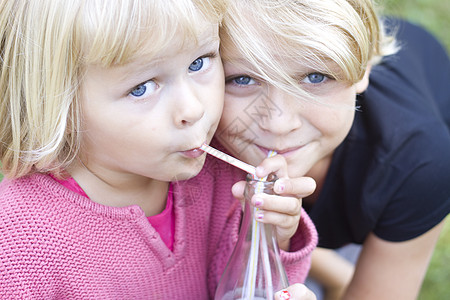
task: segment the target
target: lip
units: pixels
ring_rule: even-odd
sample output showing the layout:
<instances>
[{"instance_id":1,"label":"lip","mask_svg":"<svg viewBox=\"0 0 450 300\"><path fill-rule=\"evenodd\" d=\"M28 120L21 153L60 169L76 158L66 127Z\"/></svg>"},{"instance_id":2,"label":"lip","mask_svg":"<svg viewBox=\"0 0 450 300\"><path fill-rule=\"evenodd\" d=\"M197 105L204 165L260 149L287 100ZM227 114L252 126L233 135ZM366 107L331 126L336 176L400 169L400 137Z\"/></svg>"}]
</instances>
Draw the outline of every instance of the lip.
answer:
<instances>
[{"instance_id":1,"label":"lip","mask_svg":"<svg viewBox=\"0 0 450 300\"><path fill-rule=\"evenodd\" d=\"M194 146L191 148L187 150L178 151L184 156L190 158L195 158L199 157L205 153L205 152L200 149L201 145L204 143L203 141L203 143L195 144L193 145L200 145L200 146Z\"/></svg>"},{"instance_id":2,"label":"lip","mask_svg":"<svg viewBox=\"0 0 450 300\"><path fill-rule=\"evenodd\" d=\"M194 148L192 149L187 150L183 151L180 151L181 154L187 157L191 158L195 158L199 157L205 153L199 148Z\"/></svg>"},{"instance_id":3,"label":"lip","mask_svg":"<svg viewBox=\"0 0 450 300\"><path fill-rule=\"evenodd\" d=\"M269 151L273 150L277 152L277 154L283 155L283 156L287 157L291 155L298 150L302 148L303 148L303 146L299 146L287 148L281 149L269 149L259 145L256 145L259 149L263 151L266 155L270 152Z\"/></svg>"}]
</instances>

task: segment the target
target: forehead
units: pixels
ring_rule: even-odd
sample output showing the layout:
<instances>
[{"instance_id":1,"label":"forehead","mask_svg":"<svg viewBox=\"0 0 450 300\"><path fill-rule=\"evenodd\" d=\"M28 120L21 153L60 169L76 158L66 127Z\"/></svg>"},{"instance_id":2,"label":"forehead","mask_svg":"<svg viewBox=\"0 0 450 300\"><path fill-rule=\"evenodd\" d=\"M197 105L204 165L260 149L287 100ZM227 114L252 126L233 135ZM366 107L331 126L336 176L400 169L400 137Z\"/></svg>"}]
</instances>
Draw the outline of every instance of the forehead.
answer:
<instances>
[{"instance_id":1,"label":"forehead","mask_svg":"<svg viewBox=\"0 0 450 300\"><path fill-rule=\"evenodd\" d=\"M146 47L153 48L161 48L157 57L164 56L167 51L173 52L174 51L187 51L214 43L218 43L219 39L219 26L217 23L213 23L203 20L198 23L200 26L193 31L187 32L185 28L179 28L173 33L173 38L169 39L159 47L155 47L154 43L149 39Z\"/></svg>"},{"instance_id":2,"label":"forehead","mask_svg":"<svg viewBox=\"0 0 450 300\"><path fill-rule=\"evenodd\" d=\"M216 51L219 45L218 26L217 24L209 24L209 23L204 26L202 31L199 31L198 36L186 38L183 33L176 33L174 37L179 36L179 38L174 38L170 40L164 45L157 47L150 41L143 45L142 49L135 55L130 58L123 66L133 66L132 70L136 71L142 68L147 68L152 66L156 67L162 63L166 63L174 59L179 55L182 55L193 60L207 52Z\"/></svg>"},{"instance_id":3,"label":"forehead","mask_svg":"<svg viewBox=\"0 0 450 300\"><path fill-rule=\"evenodd\" d=\"M79 18L79 32L75 33L79 36L85 64L100 64L107 66L127 63L137 57L144 55L148 57L152 57L165 50L175 46L181 49L186 43L191 44L201 39L204 32L214 24L218 24L218 18L213 11L205 12L198 9L191 1L183 0L172 5L158 1L124 1L128 6L118 10L119 5L112 5L108 7L98 7L90 4L85 7Z\"/></svg>"},{"instance_id":4,"label":"forehead","mask_svg":"<svg viewBox=\"0 0 450 300\"><path fill-rule=\"evenodd\" d=\"M152 52L153 46L151 42L147 43L141 51L142 55L132 56L126 63L116 64L106 66L98 63L85 65L85 69L84 84L98 84L106 86L111 86L110 90L125 90L141 82L146 81L150 78L162 76L161 78L179 71L180 66L184 69L198 57L217 50L219 45L218 26L209 24L204 29L196 40L181 42L180 40L174 39L168 43L168 47L153 55L146 55L145 50L145 46L149 48L148 52Z\"/></svg>"}]
</instances>

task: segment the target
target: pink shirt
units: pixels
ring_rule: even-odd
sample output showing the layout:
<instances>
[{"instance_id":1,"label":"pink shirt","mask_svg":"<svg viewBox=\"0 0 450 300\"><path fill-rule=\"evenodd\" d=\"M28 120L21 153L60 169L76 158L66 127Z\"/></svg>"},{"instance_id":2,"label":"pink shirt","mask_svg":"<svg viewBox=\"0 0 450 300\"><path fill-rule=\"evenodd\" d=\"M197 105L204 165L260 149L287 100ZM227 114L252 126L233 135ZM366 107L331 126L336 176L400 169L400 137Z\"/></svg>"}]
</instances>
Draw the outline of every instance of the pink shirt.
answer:
<instances>
[{"instance_id":1,"label":"pink shirt","mask_svg":"<svg viewBox=\"0 0 450 300\"><path fill-rule=\"evenodd\" d=\"M174 227L175 218L173 211L173 187L170 183L168 194L166 206L164 210L159 214L152 216L146 217L150 223L156 230L159 234L161 238L169 249L173 251ZM65 187L84 197L89 198L82 188L79 185L72 177L62 180L50 175L54 179Z\"/></svg>"},{"instance_id":2,"label":"pink shirt","mask_svg":"<svg viewBox=\"0 0 450 300\"><path fill-rule=\"evenodd\" d=\"M225 163L207 158L206 165L199 175L192 179L173 183L173 208L175 219L173 251L168 248L139 206L112 207L99 204L66 188L47 175L37 174L14 180L4 178L0 184L0 298L5 299L206 299L213 299L216 287L236 242L242 214L242 206L231 194L231 186L245 174L238 174ZM310 255L317 243L317 232L306 212L302 211L297 233L292 237L290 251L280 253L291 284L304 281L310 266Z\"/></svg>"}]
</instances>

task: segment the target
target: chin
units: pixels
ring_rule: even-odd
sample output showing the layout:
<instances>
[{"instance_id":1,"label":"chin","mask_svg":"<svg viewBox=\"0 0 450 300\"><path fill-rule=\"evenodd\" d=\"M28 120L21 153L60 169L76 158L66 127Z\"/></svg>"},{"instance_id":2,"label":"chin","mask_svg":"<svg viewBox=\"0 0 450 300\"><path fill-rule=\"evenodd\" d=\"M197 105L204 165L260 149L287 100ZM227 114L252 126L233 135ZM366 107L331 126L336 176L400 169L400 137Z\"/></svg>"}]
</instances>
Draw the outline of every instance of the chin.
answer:
<instances>
[{"instance_id":1,"label":"chin","mask_svg":"<svg viewBox=\"0 0 450 300\"><path fill-rule=\"evenodd\" d=\"M266 157L259 152L258 151L254 151L244 150L244 151L243 155L237 155L237 158L244 161L245 162L254 166L256 166L260 164Z\"/></svg>"},{"instance_id":2,"label":"chin","mask_svg":"<svg viewBox=\"0 0 450 300\"><path fill-rule=\"evenodd\" d=\"M170 180L172 181L176 181L187 180L194 177L198 175L202 169L204 164L204 159L202 162L198 162L194 165L189 167L180 168L178 173Z\"/></svg>"}]
</instances>

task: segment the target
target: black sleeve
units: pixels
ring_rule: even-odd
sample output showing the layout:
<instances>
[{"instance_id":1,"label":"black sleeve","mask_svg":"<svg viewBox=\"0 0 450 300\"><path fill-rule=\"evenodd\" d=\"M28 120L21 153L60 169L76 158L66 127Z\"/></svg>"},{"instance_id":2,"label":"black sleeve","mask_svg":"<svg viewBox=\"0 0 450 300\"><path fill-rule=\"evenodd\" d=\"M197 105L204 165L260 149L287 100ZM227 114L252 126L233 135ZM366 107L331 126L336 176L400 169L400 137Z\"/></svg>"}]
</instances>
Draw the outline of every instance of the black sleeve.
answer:
<instances>
[{"instance_id":1,"label":"black sleeve","mask_svg":"<svg viewBox=\"0 0 450 300\"><path fill-rule=\"evenodd\" d=\"M400 119L397 124L404 122L404 127L410 135L393 137L393 143L398 143L396 152L387 157L385 176L393 176L387 179L384 188L387 194L392 196L383 208L373 232L381 238L392 241L399 241L411 239L422 234L436 225L450 212L450 72L450 61L446 52L440 43L426 31L419 27L405 22L397 21L398 34L401 50L396 56L386 62L386 66L396 76L395 101L408 108L403 111L403 115L392 116ZM394 131L398 128L393 127L385 130ZM383 190L377 197L383 198ZM412 117L415 111L416 117Z\"/></svg>"},{"instance_id":2,"label":"black sleeve","mask_svg":"<svg viewBox=\"0 0 450 300\"><path fill-rule=\"evenodd\" d=\"M378 200L383 203L383 197L390 198L386 205L381 211L379 218L373 231L380 238L391 241L405 241L416 237L424 233L439 223L450 211L450 139L446 130L442 128L435 128L434 135L423 134L421 138L417 137L406 140L403 148L395 157L384 170L385 179L378 193ZM418 131L417 135L421 135Z\"/></svg>"}]
</instances>

